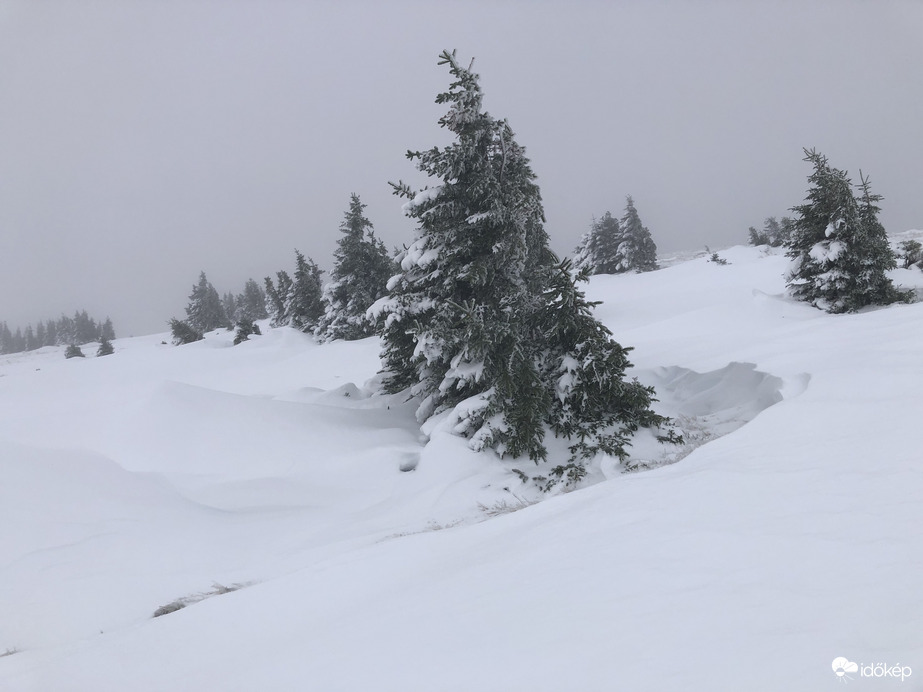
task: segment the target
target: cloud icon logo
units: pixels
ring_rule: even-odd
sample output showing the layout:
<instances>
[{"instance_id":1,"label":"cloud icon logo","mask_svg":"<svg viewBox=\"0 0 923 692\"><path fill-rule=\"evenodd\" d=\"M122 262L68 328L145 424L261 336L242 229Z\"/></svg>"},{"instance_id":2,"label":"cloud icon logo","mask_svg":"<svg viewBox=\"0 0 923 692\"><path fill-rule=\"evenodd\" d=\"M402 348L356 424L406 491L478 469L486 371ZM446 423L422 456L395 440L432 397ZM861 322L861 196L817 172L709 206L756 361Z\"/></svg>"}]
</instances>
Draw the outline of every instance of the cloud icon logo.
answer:
<instances>
[{"instance_id":1,"label":"cloud icon logo","mask_svg":"<svg viewBox=\"0 0 923 692\"><path fill-rule=\"evenodd\" d=\"M837 677L842 678L848 673L853 673L858 672L858 664L854 663L843 657L836 657L832 663L832 668Z\"/></svg>"}]
</instances>

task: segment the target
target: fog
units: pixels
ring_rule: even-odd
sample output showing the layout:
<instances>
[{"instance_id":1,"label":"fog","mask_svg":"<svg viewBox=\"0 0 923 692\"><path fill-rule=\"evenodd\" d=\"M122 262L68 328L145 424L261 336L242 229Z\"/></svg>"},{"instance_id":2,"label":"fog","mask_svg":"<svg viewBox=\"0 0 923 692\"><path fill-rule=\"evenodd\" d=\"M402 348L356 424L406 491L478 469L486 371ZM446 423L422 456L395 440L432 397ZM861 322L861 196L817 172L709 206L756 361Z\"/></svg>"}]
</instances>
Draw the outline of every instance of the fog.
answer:
<instances>
[{"instance_id":1,"label":"fog","mask_svg":"<svg viewBox=\"0 0 923 692\"><path fill-rule=\"evenodd\" d=\"M487 111L508 119L537 172L553 247L568 255L596 215L621 213L629 193L662 252L746 243L747 230L803 201L810 171L801 148L816 148L857 181L860 169L871 177L873 191L884 195L881 220L891 233L923 226L923 2L390 2L0 1L0 318L12 328L84 309L100 320L110 315L120 336L164 331L169 317L180 316L201 269L220 292L241 292L245 281L293 268L295 247L328 269L350 193L359 193L378 234L390 248L409 241L414 230L387 182L425 183L404 153L448 142L436 122L444 110L433 101L451 82L436 56L452 48L481 75Z\"/></svg>"}]
</instances>

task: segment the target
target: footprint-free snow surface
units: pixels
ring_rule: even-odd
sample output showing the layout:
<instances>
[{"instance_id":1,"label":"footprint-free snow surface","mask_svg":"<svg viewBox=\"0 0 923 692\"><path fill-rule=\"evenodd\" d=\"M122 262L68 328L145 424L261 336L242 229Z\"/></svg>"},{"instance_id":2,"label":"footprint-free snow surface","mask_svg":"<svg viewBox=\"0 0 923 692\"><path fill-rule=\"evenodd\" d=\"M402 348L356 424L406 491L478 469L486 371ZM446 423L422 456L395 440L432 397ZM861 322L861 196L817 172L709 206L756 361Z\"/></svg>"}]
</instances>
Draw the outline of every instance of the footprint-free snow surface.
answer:
<instances>
[{"instance_id":1,"label":"footprint-free snow surface","mask_svg":"<svg viewBox=\"0 0 923 692\"><path fill-rule=\"evenodd\" d=\"M405 401L369 395L380 345L377 339L320 345L291 329L275 329L234 348L224 332L183 348L161 344L166 335L117 340L112 357L65 360L59 347L0 358L0 689L5 692L302 691L487 692L647 690L824 690L848 681L860 690L923 689L923 360L923 303L830 316L784 297L785 258L753 248L732 248L723 267L699 257L644 275L594 277L587 289L600 317L632 352L633 376L657 388L660 411L675 418L687 444L665 447L640 434L627 464L596 458L583 488L544 497L512 471L532 464L472 453L441 419L421 430ZM903 285L923 285L923 272L900 270L893 275ZM857 664L836 674L830 663L839 656ZM874 677L884 664L905 674Z\"/></svg>"}]
</instances>

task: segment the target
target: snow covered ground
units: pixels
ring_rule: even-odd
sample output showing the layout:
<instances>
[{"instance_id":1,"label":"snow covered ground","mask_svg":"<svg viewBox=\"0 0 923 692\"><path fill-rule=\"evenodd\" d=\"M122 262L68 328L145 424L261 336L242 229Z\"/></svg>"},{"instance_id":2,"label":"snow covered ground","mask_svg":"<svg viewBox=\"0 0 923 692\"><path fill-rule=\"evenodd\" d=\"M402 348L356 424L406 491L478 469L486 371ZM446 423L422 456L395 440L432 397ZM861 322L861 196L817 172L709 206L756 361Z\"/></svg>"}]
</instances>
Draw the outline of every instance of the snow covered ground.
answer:
<instances>
[{"instance_id":1,"label":"snow covered ground","mask_svg":"<svg viewBox=\"0 0 923 692\"><path fill-rule=\"evenodd\" d=\"M370 397L365 386L378 369L378 340L318 345L294 330L276 329L234 348L224 332L187 347L166 346L167 335L116 340L113 357L65 360L60 347L0 358L0 691L324 690L393 691L824 690L848 682L857 690L923 690L923 462L919 434L923 413L923 302L833 317L784 297L785 258L762 249L737 247L721 251L725 267L698 257L650 274L594 277L587 291L603 320L632 352L637 377L657 387L660 411L675 417L690 443L680 450L639 440L630 465L642 470L625 474L612 460L598 459L586 487L542 500L510 470L530 465L473 453L436 422L424 438L409 406L393 398ZM923 271L895 270L898 283L923 287ZM837 656L858 664L839 678L830 665Z\"/></svg>"}]
</instances>

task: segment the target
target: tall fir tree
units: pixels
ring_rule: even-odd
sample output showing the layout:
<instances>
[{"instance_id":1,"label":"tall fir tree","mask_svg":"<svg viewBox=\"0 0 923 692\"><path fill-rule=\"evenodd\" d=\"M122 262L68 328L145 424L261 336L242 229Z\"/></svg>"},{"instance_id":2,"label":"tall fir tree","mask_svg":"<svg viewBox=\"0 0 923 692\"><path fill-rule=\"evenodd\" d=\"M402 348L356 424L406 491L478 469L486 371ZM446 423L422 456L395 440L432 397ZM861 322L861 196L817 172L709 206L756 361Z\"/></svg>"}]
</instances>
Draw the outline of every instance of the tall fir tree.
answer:
<instances>
[{"instance_id":1,"label":"tall fir tree","mask_svg":"<svg viewBox=\"0 0 923 692\"><path fill-rule=\"evenodd\" d=\"M858 202L846 172L830 166L826 157L814 150L805 150L805 159L815 167L808 179L810 184L805 203L791 209L799 215L794 221L787 254L794 261L786 284L793 296L832 313L850 312L871 304L886 304L902 298L885 273L897 265L884 229L877 218L880 196L871 194L867 180L863 179L863 198Z\"/></svg>"},{"instance_id":2,"label":"tall fir tree","mask_svg":"<svg viewBox=\"0 0 923 692\"><path fill-rule=\"evenodd\" d=\"M625 272L630 271L643 272L657 270L657 249L649 231L642 223L630 194L626 199L626 208L620 223L621 235L617 253L616 272Z\"/></svg>"},{"instance_id":3,"label":"tall fir tree","mask_svg":"<svg viewBox=\"0 0 923 692\"><path fill-rule=\"evenodd\" d=\"M293 281L288 300L289 325L306 333L313 332L324 312L321 278L322 271L311 258L305 258L303 254L296 250L296 267Z\"/></svg>"},{"instance_id":4,"label":"tall fir tree","mask_svg":"<svg viewBox=\"0 0 923 692\"><path fill-rule=\"evenodd\" d=\"M288 314L289 298L292 288L292 280L286 271L280 270L277 274L277 280L275 284L270 276L265 278L266 309L272 327L288 326L290 321L290 315Z\"/></svg>"},{"instance_id":5,"label":"tall fir tree","mask_svg":"<svg viewBox=\"0 0 923 692\"><path fill-rule=\"evenodd\" d=\"M232 324L236 323L238 316L238 307L237 300L233 293L227 290L221 297L222 306L228 323Z\"/></svg>"},{"instance_id":6,"label":"tall fir tree","mask_svg":"<svg viewBox=\"0 0 923 692\"><path fill-rule=\"evenodd\" d=\"M621 231L618 219L612 216L610 212L606 211L602 218L593 220L590 230L582 237L580 243L575 250L574 259L574 268L578 271L587 270L590 275L617 273L620 269L620 258L618 250L621 239Z\"/></svg>"},{"instance_id":7,"label":"tall fir tree","mask_svg":"<svg viewBox=\"0 0 923 692\"><path fill-rule=\"evenodd\" d=\"M268 317L266 306L267 297L265 292L256 281L251 278L245 284L243 293L238 295L236 301L238 308L238 313L237 317L238 321L245 319L252 321L264 319Z\"/></svg>"},{"instance_id":8,"label":"tall fir tree","mask_svg":"<svg viewBox=\"0 0 923 692\"><path fill-rule=\"evenodd\" d=\"M189 302L186 308L187 322L196 332L203 333L222 327L226 328L230 326L222 301L213 285L209 282L204 271L202 271L197 284L193 286L193 290L189 297Z\"/></svg>"},{"instance_id":9,"label":"tall fir tree","mask_svg":"<svg viewBox=\"0 0 923 692\"><path fill-rule=\"evenodd\" d=\"M416 193L403 183L394 186L396 194L407 199L404 212L418 223L415 241L399 256L401 272L388 283L392 293L373 308L384 316L383 353L385 391L405 391L418 399L417 417L421 420L460 404L456 432L468 436L474 449L492 448L502 455L527 455L537 462L546 458L545 436L548 431L573 441L570 470L561 465L558 481L579 481L586 458L599 450L620 454L628 436L617 437L627 421L661 423L649 409L651 391L623 380L627 360L619 356L624 352L592 317L582 295L572 282L567 263L558 263L548 244L539 189L525 153L505 120L497 120L482 110L482 94L476 74L458 64L454 53L442 52L439 65L448 65L454 81L436 100L450 108L438 123L455 135L451 146L407 153L421 171L441 182ZM562 395L573 420L565 425L557 420ZM569 372L572 384L562 392L561 379Z\"/></svg>"},{"instance_id":10,"label":"tall fir tree","mask_svg":"<svg viewBox=\"0 0 923 692\"><path fill-rule=\"evenodd\" d=\"M394 266L383 243L375 237L372 224L365 216L363 211L366 205L362 204L358 195L352 193L349 208L340 227L342 234L334 254L335 263L330 282L324 287L323 294L325 313L321 318L317 330L318 337L326 340L339 339L351 340L364 338L375 334L375 322L367 314L368 308L387 293L386 287L389 279L394 272Z\"/></svg>"},{"instance_id":11,"label":"tall fir tree","mask_svg":"<svg viewBox=\"0 0 923 692\"><path fill-rule=\"evenodd\" d=\"M105 320L100 327L100 339L110 341L115 339L116 337L113 324L110 318L107 316Z\"/></svg>"}]
</instances>

